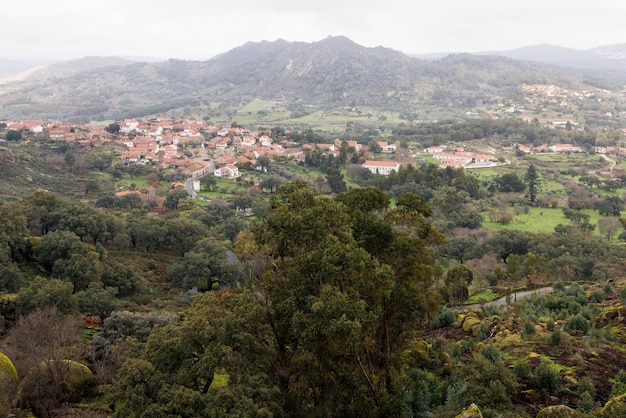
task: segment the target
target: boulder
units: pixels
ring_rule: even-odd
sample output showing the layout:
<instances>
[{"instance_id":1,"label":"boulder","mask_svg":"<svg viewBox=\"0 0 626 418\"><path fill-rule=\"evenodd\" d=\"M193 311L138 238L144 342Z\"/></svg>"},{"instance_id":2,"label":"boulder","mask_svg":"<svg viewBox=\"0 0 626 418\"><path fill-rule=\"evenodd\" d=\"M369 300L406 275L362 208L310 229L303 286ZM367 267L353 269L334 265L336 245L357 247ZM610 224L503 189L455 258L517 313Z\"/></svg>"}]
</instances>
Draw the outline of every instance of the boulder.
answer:
<instances>
[{"instance_id":1,"label":"boulder","mask_svg":"<svg viewBox=\"0 0 626 418\"><path fill-rule=\"evenodd\" d=\"M555 405L541 409L535 418L576 418L580 417L580 414L574 410L564 405Z\"/></svg>"},{"instance_id":2,"label":"boulder","mask_svg":"<svg viewBox=\"0 0 626 418\"><path fill-rule=\"evenodd\" d=\"M480 409L476 404L472 403L469 407L465 408L462 412L455 417L456 418L484 418Z\"/></svg>"},{"instance_id":3,"label":"boulder","mask_svg":"<svg viewBox=\"0 0 626 418\"><path fill-rule=\"evenodd\" d=\"M9 379L10 382L16 386L18 385L18 375L16 370L11 360L7 356L0 352L0 375L5 376Z\"/></svg>"},{"instance_id":4,"label":"boulder","mask_svg":"<svg viewBox=\"0 0 626 418\"><path fill-rule=\"evenodd\" d=\"M626 394L624 394L613 398L609 400L601 410L600 416L605 417L621 417L626 416Z\"/></svg>"}]
</instances>

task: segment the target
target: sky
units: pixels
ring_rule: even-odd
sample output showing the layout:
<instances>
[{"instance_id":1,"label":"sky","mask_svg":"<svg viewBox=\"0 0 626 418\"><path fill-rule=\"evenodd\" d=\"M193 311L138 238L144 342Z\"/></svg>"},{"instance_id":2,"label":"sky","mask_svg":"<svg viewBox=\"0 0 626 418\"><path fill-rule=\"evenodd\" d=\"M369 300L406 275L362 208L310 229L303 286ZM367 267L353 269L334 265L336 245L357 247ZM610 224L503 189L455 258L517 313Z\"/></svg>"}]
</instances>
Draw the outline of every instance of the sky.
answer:
<instances>
[{"instance_id":1,"label":"sky","mask_svg":"<svg viewBox=\"0 0 626 418\"><path fill-rule=\"evenodd\" d=\"M0 58L19 60L66 60L89 56L108 56L168 58L205 60L251 41L273 41L279 39L290 41L315 42L330 36L345 36L365 47L383 46L409 54L500 51L540 44L548 44L585 50L600 46L626 43L626 3L622 0L530 0L516 1L494 0L236 0L5 0L0 3Z\"/></svg>"}]
</instances>

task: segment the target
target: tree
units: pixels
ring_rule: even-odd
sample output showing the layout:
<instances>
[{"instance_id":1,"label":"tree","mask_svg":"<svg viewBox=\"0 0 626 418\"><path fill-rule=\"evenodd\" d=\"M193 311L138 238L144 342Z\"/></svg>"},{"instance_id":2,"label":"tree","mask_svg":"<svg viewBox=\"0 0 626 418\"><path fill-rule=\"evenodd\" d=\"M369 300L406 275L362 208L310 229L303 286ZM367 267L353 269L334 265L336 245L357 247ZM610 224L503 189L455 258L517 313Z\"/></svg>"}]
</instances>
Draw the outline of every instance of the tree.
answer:
<instances>
[{"instance_id":1,"label":"tree","mask_svg":"<svg viewBox=\"0 0 626 418\"><path fill-rule=\"evenodd\" d=\"M170 275L187 290L195 287L200 291L208 291L223 287L233 286L237 283L241 282L241 272L239 267L231 257L226 244L217 240L213 237L209 237L197 242L193 249L185 253L182 263L174 265L170 269Z\"/></svg>"},{"instance_id":2,"label":"tree","mask_svg":"<svg viewBox=\"0 0 626 418\"><path fill-rule=\"evenodd\" d=\"M202 185L205 186L208 191L211 191L211 187L215 187L217 184L217 180L215 176L210 174L202 177L199 180Z\"/></svg>"},{"instance_id":3,"label":"tree","mask_svg":"<svg viewBox=\"0 0 626 418\"><path fill-rule=\"evenodd\" d=\"M376 139L374 139L368 144L370 152L375 153L380 153L382 150Z\"/></svg>"},{"instance_id":4,"label":"tree","mask_svg":"<svg viewBox=\"0 0 626 418\"><path fill-rule=\"evenodd\" d=\"M473 273L464 265L460 264L451 268L448 272L445 281L446 286L448 286L451 297L461 305L469 296L468 286L470 285L473 280Z\"/></svg>"},{"instance_id":5,"label":"tree","mask_svg":"<svg viewBox=\"0 0 626 418\"><path fill-rule=\"evenodd\" d=\"M611 241L611 240L620 229L622 229L622 223L617 218L613 217L606 217L598 220L598 225L600 233L606 237L607 241Z\"/></svg>"},{"instance_id":6,"label":"tree","mask_svg":"<svg viewBox=\"0 0 626 418\"><path fill-rule=\"evenodd\" d=\"M497 176L494 180L497 186L497 189L501 192L506 192L504 193L513 192L520 193L526 190L527 185L514 173L506 173L501 176Z\"/></svg>"},{"instance_id":7,"label":"tree","mask_svg":"<svg viewBox=\"0 0 626 418\"><path fill-rule=\"evenodd\" d=\"M594 176L582 176L579 178L579 182L584 184L592 188L595 186L599 186L602 182L598 177Z\"/></svg>"},{"instance_id":8,"label":"tree","mask_svg":"<svg viewBox=\"0 0 626 418\"><path fill-rule=\"evenodd\" d=\"M539 174L534 165L532 163L528 168L525 174L524 179L526 182L528 189L529 199L532 203L536 201L537 190L538 184Z\"/></svg>"},{"instance_id":9,"label":"tree","mask_svg":"<svg viewBox=\"0 0 626 418\"><path fill-rule=\"evenodd\" d=\"M282 183L281 179L279 177L275 176L270 176L265 178L260 182L259 186L263 189L269 189L270 193L272 193L277 192Z\"/></svg>"},{"instance_id":10,"label":"tree","mask_svg":"<svg viewBox=\"0 0 626 418\"><path fill-rule=\"evenodd\" d=\"M77 235L71 232L59 230L48 233L41 241L40 245L36 248L35 253L36 258L43 266L46 270L51 271L57 261L68 259L74 254L85 254L86 248Z\"/></svg>"},{"instance_id":11,"label":"tree","mask_svg":"<svg viewBox=\"0 0 626 418\"><path fill-rule=\"evenodd\" d=\"M105 129L108 133L115 134L119 133L121 128L119 124L115 123L110 123Z\"/></svg>"},{"instance_id":12,"label":"tree","mask_svg":"<svg viewBox=\"0 0 626 418\"><path fill-rule=\"evenodd\" d=\"M178 209L181 200L187 199L187 193L184 189L182 190L173 190L168 193L164 202L163 205L165 209L174 210Z\"/></svg>"},{"instance_id":13,"label":"tree","mask_svg":"<svg viewBox=\"0 0 626 418\"><path fill-rule=\"evenodd\" d=\"M120 370L110 393L111 402L120 404L119 414L141 417L160 416L175 416L186 418L201 416L284 416L281 393L272 381L270 374L273 365L268 360L276 357L275 347L271 343L271 326L264 320L265 310L251 292L239 291L219 294L211 293L198 297L192 306L185 313L183 322L176 324L172 323L154 327L139 358L127 360ZM213 386L215 376L228 374L228 385L224 387Z\"/></svg>"},{"instance_id":14,"label":"tree","mask_svg":"<svg viewBox=\"0 0 626 418\"><path fill-rule=\"evenodd\" d=\"M105 288L101 282L93 282L89 284L88 288L77 293L76 292L76 297L80 311L85 315L92 316L98 316L102 321L106 318L114 311L117 306L117 301L115 297L119 291L115 288Z\"/></svg>"},{"instance_id":15,"label":"tree","mask_svg":"<svg viewBox=\"0 0 626 418\"><path fill-rule=\"evenodd\" d=\"M270 157L264 156L266 155L262 155L257 158L256 163L257 167L260 168L261 171L266 172L269 170L271 162L269 158Z\"/></svg>"},{"instance_id":16,"label":"tree","mask_svg":"<svg viewBox=\"0 0 626 418\"><path fill-rule=\"evenodd\" d=\"M530 287L535 288L544 283L549 276L550 270L546 257L542 254L538 256L530 251L524 260L523 265L524 271Z\"/></svg>"},{"instance_id":17,"label":"tree","mask_svg":"<svg viewBox=\"0 0 626 418\"><path fill-rule=\"evenodd\" d=\"M619 217L624 207L623 201L617 196L608 196L597 204L597 208L600 214L602 215Z\"/></svg>"},{"instance_id":18,"label":"tree","mask_svg":"<svg viewBox=\"0 0 626 418\"><path fill-rule=\"evenodd\" d=\"M22 133L19 131L11 129L9 129L6 134L6 137L5 137L7 141L17 141L21 140L22 136Z\"/></svg>"},{"instance_id":19,"label":"tree","mask_svg":"<svg viewBox=\"0 0 626 418\"><path fill-rule=\"evenodd\" d=\"M336 168L331 168L327 170L327 181L329 184L332 192L336 194L346 191L347 187L343 174L341 174L340 170Z\"/></svg>"},{"instance_id":20,"label":"tree","mask_svg":"<svg viewBox=\"0 0 626 418\"><path fill-rule=\"evenodd\" d=\"M64 162L67 167L68 167L68 171L71 173L75 164L77 160L76 156L72 150L67 150L64 154Z\"/></svg>"},{"instance_id":21,"label":"tree","mask_svg":"<svg viewBox=\"0 0 626 418\"><path fill-rule=\"evenodd\" d=\"M37 275L30 283L19 290L16 299L16 310L18 315L25 315L38 309L46 307L53 307L64 314L73 314L78 312L77 300L73 294L73 284L57 279L48 279Z\"/></svg>"},{"instance_id":22,"label":"tree","mask_svg":"<svg viewBox=\"0 0 626 418\"><path fill-rule=\"evenodd\" d=\"M440 242L440 236L426 220L430 210L419 196L409 194L400 198L396 208L381 214L371 210L388 206L388 201L380 205L364 205L363 210L351 211L331 200L317 196L301 182L294 182L282 188L272 201L272 212L266 219L265 227L257 231L257 237L268 250L267 254L272 261L259 288L268 304L269 314L273 320L282 374L298 377L280 382L281 391L289 394L286 401L294 415L347 416L397 415L399 406L395 397L402 374L401 353L408 348L408 338L438 306L432 287L434 256L432 245ZM349 190L338 199L343 202L358 202ZM369 239L383 241L379 245Z\"/></svg>"}]
</instances>

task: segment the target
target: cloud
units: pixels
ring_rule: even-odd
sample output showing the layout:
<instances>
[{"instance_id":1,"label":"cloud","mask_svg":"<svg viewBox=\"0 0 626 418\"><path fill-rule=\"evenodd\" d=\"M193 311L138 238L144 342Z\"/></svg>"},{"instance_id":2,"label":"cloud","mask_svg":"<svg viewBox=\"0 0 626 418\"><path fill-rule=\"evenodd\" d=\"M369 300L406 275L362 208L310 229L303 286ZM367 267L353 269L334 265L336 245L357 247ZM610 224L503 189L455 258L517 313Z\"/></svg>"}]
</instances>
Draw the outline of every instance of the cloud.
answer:
<instances>
[{"instance_id":1,"label":"cloud","mask_svg":"<svg viewBox=\"0 0 626 418\"><path fill-rule=\"evenodd\" d=\"M512 48L541 43L546 43L583 49L614 43L626 42L626 27L622 22L626 5L609 0L571 0L566 3L546 0L527 0L523 2L503 2L499 0L423 0L418 2L409 0L328 0L306 1L280 0L228 0L220 3L192 0L138 2L130 0L110 0L103 2L92 0L61 0L43 2L39 0L22 0L2 4L3 23L0 27L1 54L9 58L74 58L85 55L129 55L205 59L250 41L285 39L289 41L318 41L329 35L344 35L365 46L385 46L408 53L454 51L471 52Z\"/></svg>"}]
</instances>

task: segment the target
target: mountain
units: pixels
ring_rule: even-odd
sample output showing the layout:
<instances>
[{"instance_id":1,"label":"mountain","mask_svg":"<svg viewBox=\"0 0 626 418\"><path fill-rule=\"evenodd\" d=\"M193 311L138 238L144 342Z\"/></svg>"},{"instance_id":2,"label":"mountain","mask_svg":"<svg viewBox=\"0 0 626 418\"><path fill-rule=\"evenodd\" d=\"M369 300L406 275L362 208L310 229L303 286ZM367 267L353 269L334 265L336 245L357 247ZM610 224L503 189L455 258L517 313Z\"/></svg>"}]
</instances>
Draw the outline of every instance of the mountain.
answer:
<instances>
[{"instance_id":1,"label":"mountain","mask_svg":"<svg viewBox=\"0 0 626 418\"><path fill-rule=\"evenodd\" d=\"M25 61L15 60L0 58L0 76L14 74L34 68L40 67L44 67L51 64L51 61Z\"/></svg>"},{"instance_id":2,"label":"mountain","mask_svg":"<svg viewBox=\"0 0 626 418\"><path fill-rule=\"evenodd\" d=\"M492 51L480 53L480 55L496 55L518 60L525 60L544 64L571 71L575 71L588 76L609 78L626 82L626 44L621 44L599 47L588 50L581 50L545 44L541 44L505 51Z\"/></svg>"},{"instance_id":3,"label":"mountain","mask_svg":"<svg viewBox=\"0 0 626 418\"><path fill-rule=\"evenodd\" d=\"M468 108L493 96L514 94L522 83L544 83L569 84L582 83L581 77L535 63L490 55L481 56L465 54L451 55L435 61L419 60L385 47L366 48L341 35L312 43L279 41L250 42L204 62L175 60L152 63L93 57L49 67L41 71L37 77L8 85L4 93L0 92L0 118L45 118L83 121L117 119L128 116L138 117L168 112L182 116L190 114L207 114L218 107L231 115L255 99L279 101L281 106L288 109L332 109L366 107L383 112L415 113L422 110L448 116L463 115Z\"/></svg>"}]
</instances>

